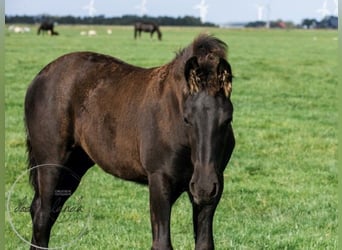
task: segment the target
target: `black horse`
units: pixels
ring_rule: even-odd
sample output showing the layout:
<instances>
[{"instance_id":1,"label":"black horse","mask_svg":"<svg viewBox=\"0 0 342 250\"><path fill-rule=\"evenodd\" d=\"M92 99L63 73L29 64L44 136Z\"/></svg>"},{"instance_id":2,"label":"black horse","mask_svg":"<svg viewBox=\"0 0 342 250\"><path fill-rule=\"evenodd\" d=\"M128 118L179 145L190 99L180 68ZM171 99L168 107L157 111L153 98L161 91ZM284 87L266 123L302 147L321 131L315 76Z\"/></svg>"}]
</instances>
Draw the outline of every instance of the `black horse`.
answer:
<instances>
[{"instance_id":1,"label":"black horse","mask_svg":"<svg viewBox=\"0 0 342 250\"><path fill-rule=\"evenodd\" d=\"M149 32L152 39L154 32L157 32L159 41L160 40L162 40L162 34L159 27L156 23L148 22L136 22L134 25L134 38L136 39L138 35L141 37L141 32Z\"/></svg>"},{"instance_id":2,"label":"black horse","mask_svg":"<svg viewBox=\"0 0 342 250\"><path fill-rule=\"evenodd\" d=\"M49 32L51 36L58 35L59 35L59 33L55 31L54 30L54 23L46 21L45 21L41 23L38 29L37 34L38 36L42 32L43 35L45 32Z\"/></svg>"},{"instance_id":3,"label":"black horse","mask_svg":"<svg viewBox=\"0 0 342 250\"><path fill-rule=\"evenodd\" d=\"M230 97L232 89L232 74L230 65L226 59L226 44L217 38L207 35L199 35L193 43L183 50L169 63L159 67L146 69L130 65L122 61L109 56L88 52L78 52L64 55L47 65L35 78L27 90L25 102L25 117L27 132L27 145L29 157L30 179L35 191L31 207L33 229L31 250L48 246L50 231L60 212L64 203L76 189L81 178L95 163L107 172L120 178L149 185L152 234L153 238L152 249L172 249L170 234L170 218L172 205L183 192L187 192L193 207L193 222L196 245L196 249L214 249L213 232L213 217L223 191L224 179L223 174L233 151L235 141L231 124L233 116L233 107ZM51 167L53 163L64 167Z\"/></svg>"}]
</instances>

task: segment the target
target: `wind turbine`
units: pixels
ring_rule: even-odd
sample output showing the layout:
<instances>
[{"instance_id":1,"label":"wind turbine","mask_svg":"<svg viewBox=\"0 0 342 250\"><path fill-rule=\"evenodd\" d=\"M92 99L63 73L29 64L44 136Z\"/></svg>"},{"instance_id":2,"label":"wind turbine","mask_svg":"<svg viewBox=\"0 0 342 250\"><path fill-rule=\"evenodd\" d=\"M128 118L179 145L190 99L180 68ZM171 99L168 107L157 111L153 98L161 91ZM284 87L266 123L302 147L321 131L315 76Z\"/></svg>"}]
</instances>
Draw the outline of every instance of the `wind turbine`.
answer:
<instances>
[{"instance_id":1,"label":"wind turbine","mask_svg":"<svg viewBox=\"0 0 342 250\"><path fill-rule=\"evenodd\" d=\"M256 5L257 9L257 17L258 19L256 20L260 21L263 20L263 15L265 7L264 5Z\"/></svg>"},{"instance_id":2,"label":"wind turbine","mask_svg":"<svg viewBox=\"0 0 342 250\"><path fill-rule=\"evenodd\" d=\"M330 12L328 8L327 9L328 0L324 0L322 8L316 10L323 18L331 14L330 13Z\"/></svg>"},{"instance_id":3,"label":"wind turbine","mask_svg":"<svg viewBox=\"0 0 342 250\"><path fill-rule=\"evenodd\" d=\"M201 0L200 4L195 5L194 7L195 9L199 9L201 22L204 23L205 23L207 14L208 12L208 7L209 7L205 2L205 0Z\"/></svg>"},{"instance_id":4,"label":"wind turbine","mask_svg":"<svg viewBox=\"0 0 342 250\"><path fill-rule=\"evenodd\" d=\"M134 7L137 8L139 11L140 16L144 16L147 12L147 7L146 9L147 1L148 0L142 0L141 4Z\"/></svg>"},{"instance_id":5,"label":"wind turbine","mask_svg":"<svg viewBox=\"0 0 342 250\"><path fill-rule=\"evenodd\" d=\"M89 10L88 11L89 16L93 17L97 10L95 9L94 4L94 0L90 0L89 4L83 7L83 9Z\"/></svg>"}]
</instances>

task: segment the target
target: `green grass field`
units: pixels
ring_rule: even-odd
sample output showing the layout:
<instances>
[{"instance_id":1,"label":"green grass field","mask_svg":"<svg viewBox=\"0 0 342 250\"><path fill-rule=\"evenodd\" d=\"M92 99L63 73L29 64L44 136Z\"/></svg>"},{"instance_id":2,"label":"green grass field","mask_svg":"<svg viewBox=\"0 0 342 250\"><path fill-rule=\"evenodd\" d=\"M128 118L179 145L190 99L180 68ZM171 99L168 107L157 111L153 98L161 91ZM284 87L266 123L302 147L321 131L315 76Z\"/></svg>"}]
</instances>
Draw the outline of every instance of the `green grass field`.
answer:
<instances>
[{"instance_id":1,"label":"green grass field","mask_svg":"<svg viewBox=\"0 0 342 250\"><path fill-rule=\"evenodd\" d=\"M57 57L68 52L86 50L109 54L136 65L147 67L157 66L169 62L180 48L187 46L201 31L210 32L229 44L229 59L235 75L232 98L235 109L233 125L237 143L229 166L225 172L225 189L215 217L214 226L216 249L337 249L337 167L336 160L337 138L336 134L338 117L336 104L337 78L337 31L261 30L243 30L184 28L163 28L163 41L151 40L147 34L142 34L142 40L134 41L132 27L111 27L113 35L106 34L107 26L59 26L55 29L61 34L57 37L37 36L34 26L31 33L21 34L5 32L5 76L6 176L6 198L10 197L6 217L6 249L28 249L28 245L22 240L29 240L31 233L30 215L27 211L33 193L28 184L26 168L25 136L23 122L23 102L27 86L42 67ZM78 190L67 205L70 210L63 213L53 230L50 247L57 247L68 244L64 249L149 249L151 245L151 234L149 216L148 191L146 187L116 179L96 167L86 174ZM172 240L175 249L194 249L192 229L191 206L185 194L174 205L172 216ZM95 37L81 36L80 32L92 28L99 34Z\"/></svg>"}]
</instances>

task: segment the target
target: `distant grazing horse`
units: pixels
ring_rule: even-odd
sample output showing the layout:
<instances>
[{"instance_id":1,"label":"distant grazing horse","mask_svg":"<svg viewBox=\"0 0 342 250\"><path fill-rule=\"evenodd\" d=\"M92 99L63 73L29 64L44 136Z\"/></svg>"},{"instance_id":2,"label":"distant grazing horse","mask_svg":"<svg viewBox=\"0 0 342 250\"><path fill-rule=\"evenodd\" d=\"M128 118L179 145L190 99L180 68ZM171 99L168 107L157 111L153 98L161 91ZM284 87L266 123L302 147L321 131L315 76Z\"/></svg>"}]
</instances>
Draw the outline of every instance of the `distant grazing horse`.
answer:
<instances>
[{"instance_id":1,"label":"distant grazing horse","mask_svg":"<svg viewBox=\"0 0 342 250\"><path fill-rule=\"evenodd\" d=\"M77 52L62 56L49 64L39 72L27 90L25 102L25 116L30 177L35 193L31 206L33 229L31 249L47 248L51 229L59 214L65 201L74 193L82 177L95 163L106 172L123 179L149 185L152 237L152 249L172 249L170 234L170 218L172 205L183 192L187 192L193 207L193 218L196 249L214 249L213 232L213 217L223 191L224 179L223 172L227 165L233 151L235 141L231 124L233 117L233 106L230 98L232 89L232 77L231 66L226 60L226 44L217 38L202 33L194 42L177 54L171 62L162 66L153 68L143 68L134 66L109 56L90 52ZM93 183L93 188L99 188L99 184ZM54 164L65 167L54 167ZM127 192L127 200L131 199Z\"/></svg>"},{"instance_id":2,"label":"distant grazing horse","mask_svg":"<svg viewBox=\"0 0 342 250\"><path fill-rule=\"evenodd\" d=\"M136 22L134 26L134 37L136 40L138 34L140 38L141 36L141 32L149 32L152 39L154 31L155 32L157 32L159 41L160 40L162 40L162 34L160 30L158 25L154 23L148 23L140 22Z\"/></svg>"},{"instance_id":3,"label":"distant grazing horse","mask_svg":"<svg viewBox=\"0 0 342 250\"><path fill-rule=\"evenodd\" d=\"M58 32L54 31L54 24L52 22L48 22L46 21L42 23L41 23L38 29L37 34L38 35L42 32L43 35L46 31L50 31L50 35L58 35Z\"/></svg>"}]
</instances>

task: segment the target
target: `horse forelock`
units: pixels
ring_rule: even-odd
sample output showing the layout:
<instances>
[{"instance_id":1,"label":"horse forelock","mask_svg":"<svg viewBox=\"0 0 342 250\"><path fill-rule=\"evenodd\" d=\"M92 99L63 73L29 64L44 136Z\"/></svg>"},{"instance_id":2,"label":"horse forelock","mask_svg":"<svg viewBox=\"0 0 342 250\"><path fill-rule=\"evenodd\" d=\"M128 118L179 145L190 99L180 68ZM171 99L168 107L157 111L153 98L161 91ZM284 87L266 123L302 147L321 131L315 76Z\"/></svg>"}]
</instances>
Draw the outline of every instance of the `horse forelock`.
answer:
<instances>
[{"instance_id":1,"label":"horse forelock","mask_svg":"<svg viewBox=\"0 0 342 250\"><path fill-rule=\"evenodd\" d=\"M227 56L227 51L228 47L226 43L219 39L211 35L205 34L200 34L190 45L179 52L178 53L175 59L179 64L179 74L183 74L185 62L191 58L196 56L199 66L200 72L197 76L199 87L201 89L205 89L209 94L214 94L220 90L222 86L219 81L217 73L217 67L219 64L221 58L226 60Z\"/></svg>"},{"instance_id":2,"label":"horse forelock","mask_svg":"<svg viewBox=\"0 0 342 250\"><path fill-rule=\"evenodd\" d=\"M211 35L204 34L200 34L194 41L192 47L192 52L193 56L195 56L199 58L207 57L209 55L216 56L214 57L222 58L226 59L227 55L227 49L228 47L226 43L219 39Z\"/></svg>"}]
</instances>

